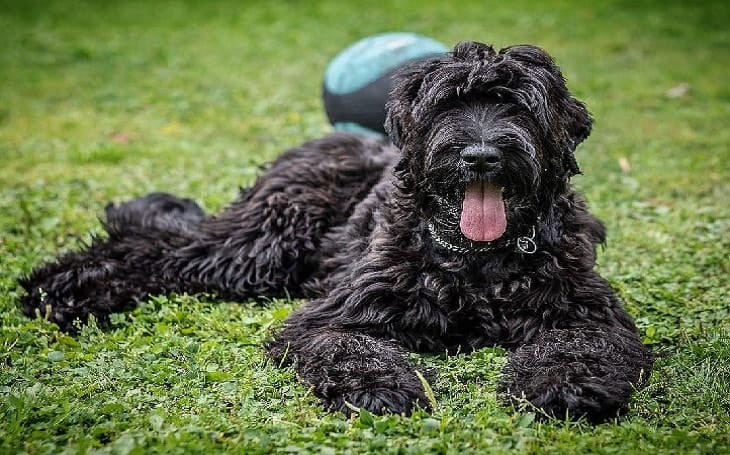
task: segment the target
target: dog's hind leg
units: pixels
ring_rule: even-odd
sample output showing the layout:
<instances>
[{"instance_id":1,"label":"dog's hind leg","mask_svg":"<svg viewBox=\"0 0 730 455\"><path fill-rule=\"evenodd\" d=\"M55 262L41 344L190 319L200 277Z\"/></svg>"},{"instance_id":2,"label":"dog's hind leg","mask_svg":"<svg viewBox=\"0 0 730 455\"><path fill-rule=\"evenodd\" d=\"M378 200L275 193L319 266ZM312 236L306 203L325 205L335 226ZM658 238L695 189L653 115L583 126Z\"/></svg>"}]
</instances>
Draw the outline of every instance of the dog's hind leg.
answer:
<instances>
[{"instance_id":1,"label":"dog's hind leg","mask_svg":"<svg viewBox=\"0 0 730 455\"><path fill-rule=\"evenodd\" d=\"M151 195L108 210L107 230L109 238L96 239L84 250L64 255L55 261L37 268L18 281L28 294L22 298L24 312L30 316L47 314L65 330L73 330L73 321L93 314L103 325L111 313L126 310L148 295L169 292L211 292L223 297L238 300L257 295L273 296L302 295L302 282L318 268L318 250L321 239L329 230L345 221L355 206L381 177L386 168L394 161L395 152L381 143L353 135L333 135L287 151L235 202L219 215L206 218L194 203L165 195Z\"/></svg>"},{"instance_id":2,"label":"dog's hind leg","mask_svg":"<svg viewBox=\"0 0 730 455\"><path fill-rule=\"evenodd\" d=\"M342 225L395 161L397 155L395 149L375 140L348 134L337 134L310 142L289 150L271 164L267 171L240 198L221 214L205 220L201 225L201 240L167 255L165 270L171 270L227 298L238 299L254 296L278 297L283 296L301 297L307 295L302 284L319 269L322 258L321 245L323 237L335 227Z\"/></svg>"},{"instance_id":3,"label":"dog's hind leg","mask_svg":"<svg viewBox=\"0 0 730 455\"><path fill-rule=\"evenodd\" d=\"M107 238L96 238L82 250L65 254L53 261L36 268L28 275L18 279L19 283L27 292L21 299L24 312L31 317L37 314L47 317L65 331L75 331L74 321L79 320L83 322L92 314L102 327L108 324L110 314L133 308L139 300L149 295L172 291L196 292L202 289L179 279L168 279L160 259L170 252L196 241L200 237L184 230L154 229L133 223L116 223L120 220L112 218L105 226L109 235Z\"/></svg>"}]
</instances>

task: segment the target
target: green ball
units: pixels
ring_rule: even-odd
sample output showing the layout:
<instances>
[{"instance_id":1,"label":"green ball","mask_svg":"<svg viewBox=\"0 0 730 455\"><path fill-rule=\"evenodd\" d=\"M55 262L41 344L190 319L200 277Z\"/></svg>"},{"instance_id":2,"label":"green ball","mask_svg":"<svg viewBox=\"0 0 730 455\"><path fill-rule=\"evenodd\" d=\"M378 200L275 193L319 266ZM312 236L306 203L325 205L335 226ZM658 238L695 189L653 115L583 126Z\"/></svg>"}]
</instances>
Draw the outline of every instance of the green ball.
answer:
<instances>
[{"instance_id":1,"label":"green ball","mask_svg":"<svg viewBox=\"0 0 730 455\"><path fill-rule=\"evenodd\" d=\"M332 59L325 72L322 92L325 110L330 121L337 131L354 131L374 135L384 135L385 105L389 93L392 87L392 75L401 68L413 62L443 54L449 51L446 46L430 38L412 33L397 32L380 34L361 39L343 50Z\"/></svg>"}]
</instances>

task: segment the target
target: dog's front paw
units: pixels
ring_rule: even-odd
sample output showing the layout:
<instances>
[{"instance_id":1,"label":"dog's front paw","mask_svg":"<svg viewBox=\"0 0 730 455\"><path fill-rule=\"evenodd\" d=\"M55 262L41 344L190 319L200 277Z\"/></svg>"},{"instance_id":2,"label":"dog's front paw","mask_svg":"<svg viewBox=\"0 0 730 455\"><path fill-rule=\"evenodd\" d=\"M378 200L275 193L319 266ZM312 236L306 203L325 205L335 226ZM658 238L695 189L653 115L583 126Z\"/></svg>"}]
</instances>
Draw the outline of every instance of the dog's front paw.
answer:
<instances>
[{"instance_id":1,"label":"dog's front paw","mask_svg":"<svg viewBox=\"0 0 730 455\"><path fill-rule=\"evenodd\" d=\"M295 317L289 319L289 325L268 343L269 355L281 364L292 364L296 366L302 379L312 386L314 393L329 410L345 412L348 416L356 409L364 409L375 414L392 413L410 415L416 408L429 409L430 403L425 394L424 385L416 372L417 367L408 358L404 350L395 343L361 333L323 329L311 329L297 321ZM432 371L426 370L426 376L433 377Z\"/></svg>"},{"instance_id":2,"label":"dog's front paw","mask_svg":"<svg viewBox=\"0 0 730 455\"><path fill-rule=\"evenodd\" d=\"M356 409L365 409L372 413L380 415L388 413L410 415L417 407L430 411L430 403L424 391L424 386L412 366L404 361L396 362L394 358L385 356L380 358L359 359L335 365L325 375L321 374L315 380L315 392L321 399L326 407L334 411L340 411L348 415Z\"/></svg>"},{"instance_id":3,"label":"dog's front paw","mask_svg":"<svg viewBox=\"0 0 730 455\"><path fill-rule=\"evenodd\" d=\"M541 409L544 415L557 418L585 418L592 423L599 423L622 414L635 388L649 375L653 362L653 356L641 343L635 335L624 330L603 331L592 329L577 330L552 330L543 334L533 343L520 347L511 353L500 384L499 393L504 402L518 406L527 402Z\"/></svg>"},{"instance_id":4,"label":"dog's front paw","mask_svg":"<svg viewBox=\"0 0 730 455\"><path fill-rule=\"evenodd\" d=\"M364 409L374 414L382 415L390 413L395 414L410 415L418 408L431 411L429 402L420 385L411 384L405 387L394 385L390 388L364 389L354 390L322 399L326 407L334 411L340 411L349 416L355 410Z\"/></svg>"},{"instance_id":5,"label":"dog's front paw","mask_svg":"<svg viewBox=\"0 0 730 455\"><path fill-rule=\"evenodd\" d=\"M576 366L571 366L564 369L554 369L528 377L511 377L500 385L500 394L503 401L518 408L528 403L538 408L544 416L560 419L567 417L572 419L585 418L592 423L599 423L618 416L623 410L633 391L633 385L624 381L617 383L606 379L581 375L577 378L576 371L570 370Z\"/></svg>"}]
</instances>

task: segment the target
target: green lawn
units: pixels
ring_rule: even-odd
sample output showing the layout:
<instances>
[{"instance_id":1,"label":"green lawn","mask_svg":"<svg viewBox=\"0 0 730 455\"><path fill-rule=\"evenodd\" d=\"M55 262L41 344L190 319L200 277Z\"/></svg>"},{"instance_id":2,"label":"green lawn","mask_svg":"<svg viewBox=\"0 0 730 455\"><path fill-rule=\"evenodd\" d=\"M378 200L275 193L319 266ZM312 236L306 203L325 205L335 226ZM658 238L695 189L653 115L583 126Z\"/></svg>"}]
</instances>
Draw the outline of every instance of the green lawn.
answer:
<instances>
[{"instance_id":1,"label":"green lawn","mask_svg":"<svg viewBox=\"0 0 730 455\"><path fill-rule=\"evenodd\" d=\"M385 7L382 2L310 1L173 2L0 0L0 453L186 453L351 452L426 453L730 453L730 4L726 0L695 2L618 1L511 2L399 0ZM345 418L324 412L292 371L281 371L264 358L260 343L300 301L274 301L264 306L218 302L207 296L163 296L151 298L133 313L116 317L110 332L87 326L78 337L67 337L46 321L25 319L18 309L17 277L60 252L73 249L100 229L97 217L108 200L120 201L158 189L196 198L209 211L219 210L236 195L238 186L251 183L261 165L285 148L329 131L319 98L321 76L329 59L347 44L371 33L401 30L420 32L450 45L467 38L503 45L528 42L543 46L557 58L575 95L587 102L596 119L593 136L578 150L584 174L574 180L609 227L609 244L600 256L600 269L626 301L648 344L661 355L648 387L636 395L627 417L594 428L581 422L539 422L495 402L495 383L506 356L501 350L484 350L470 356L424 358L441 376L433 385L439 405L432 415ZM690 89L680 97L667 96L668 91L684 83Z\"/></svg>"}]
</instances>

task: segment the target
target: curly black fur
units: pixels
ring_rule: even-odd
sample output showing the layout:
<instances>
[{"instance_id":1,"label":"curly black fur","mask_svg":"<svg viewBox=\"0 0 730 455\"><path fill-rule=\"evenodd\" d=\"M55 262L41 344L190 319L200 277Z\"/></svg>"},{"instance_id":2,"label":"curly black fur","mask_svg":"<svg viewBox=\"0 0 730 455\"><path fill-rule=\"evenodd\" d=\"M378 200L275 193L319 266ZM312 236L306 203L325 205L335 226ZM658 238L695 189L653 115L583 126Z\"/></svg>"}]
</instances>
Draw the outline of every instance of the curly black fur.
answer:
<instances>
[{"instance_id":1,"label":"curly black fur","mask_svg":"<svg viewBox=\"0 0 730 455\"><path fill-rule=\"evenodd\" d=\"M73 321L93 315L104 325L112 312L125 310L151 293L208 291L229 299L286 295L313 299L291 315L267 345L269 355L282 365L292 365L328 408L348 412L354 405L375 412L411 413L415 406L430 407L408 352L464 352L498 344L511 350L498 394L508 403L530 402L552 416L586 417L594 423L608 419L623 411L632 391L650 372L654 357L641 343L634 324L608 283L594 271L597 245L605 241L605 230L568 182L579 170L573 151L591 133L591 119L583 104L569 94L559 69L545 52L535 46L513 46L497 52L485 44L467 42L458 44L450 55L420 62L399 74L389 101L387 126L393 146L355 135L335 134L287 151L224 212L207 218L194 202L159 193L107 209L107 238L94 240L90 246L38 268L19 282L27 291L23 303L26 314L47 313L63 330L74 330ZM458 228L462 201L468 186L477 182L502 187L506 228L501 236L490 242L471 240Z\"/></svg>"}]
</instances>

